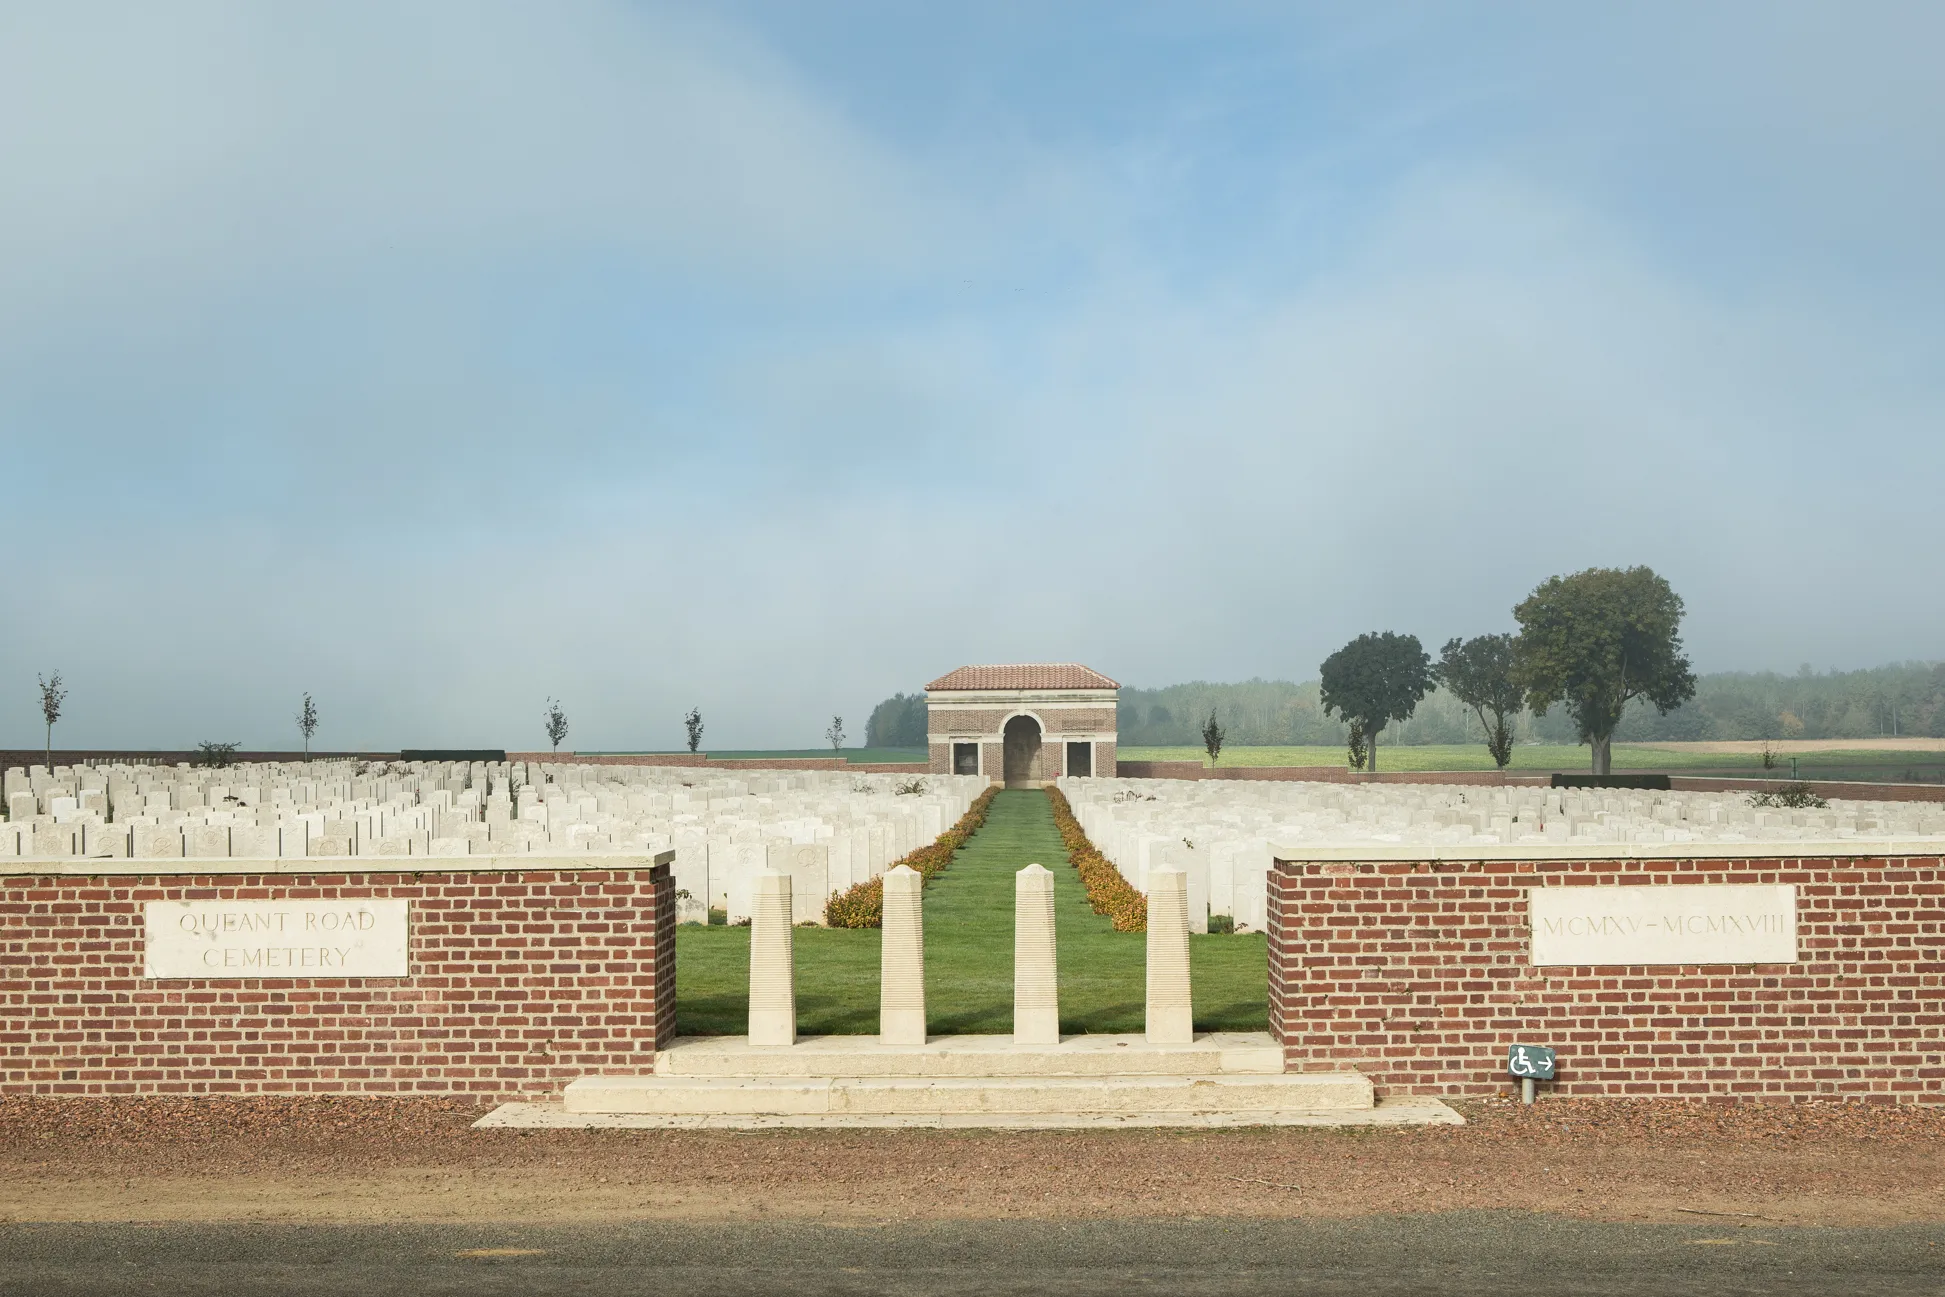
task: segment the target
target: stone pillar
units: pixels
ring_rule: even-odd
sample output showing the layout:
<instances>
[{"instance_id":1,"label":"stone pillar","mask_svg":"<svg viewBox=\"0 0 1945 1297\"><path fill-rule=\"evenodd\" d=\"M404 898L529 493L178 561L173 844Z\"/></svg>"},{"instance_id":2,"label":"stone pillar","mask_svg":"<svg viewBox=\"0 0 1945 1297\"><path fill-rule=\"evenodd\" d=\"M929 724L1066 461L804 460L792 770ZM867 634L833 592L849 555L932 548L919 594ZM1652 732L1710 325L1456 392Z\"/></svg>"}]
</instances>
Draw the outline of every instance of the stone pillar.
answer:
<instances>
[{"instance_id":1,"label":"stone pillar","mask_svg":"<svg viewBox=\"0 0 1945 1297\"><path fill-rule=\"evenodd\" d=\"M1146 1040L1151 1045L1187 1045L1193 1041L1191 988L1188 933L1188 897L1186 872L1171 867L1149 871L1146 955Z\"/></svg>"},{"instance_id":2,"label":"stone pillar","mask_svg":"<svg viewBox=\"0 0 1945 1297\"><path fill-rule=\"evenodd\" d=\"M1015 945L1014 1043L1032 1045L1051 1045L1059 1043L1059 1022L1053 888L1053 874L1035 862L1016 874Z\"/></svg>"},{"instance_id":3,"label":"stone pillar","mask_svg":"<svg viewBox=\"0 0 1945 1297\"><path fill-rule=\"evenodd\" d=\"M794 961L792 915L792 880L788 874L767 870L756 875L750 944L749 1040L752 1045L787 1046L795 1043Z\"/></svg>"},{"instance_id":4,"label":"stone pillar","mask_svg":"<svg viewBox=\"0 0 1945 1297\"><path fill-rule=\"evenodd\" d=\"M927 1036L925 1000L922 907L922 876L908 866L899 865L883 875L881 946L881 1042L888 1045L924 1045Z\"/></svg>"}]
</instances>

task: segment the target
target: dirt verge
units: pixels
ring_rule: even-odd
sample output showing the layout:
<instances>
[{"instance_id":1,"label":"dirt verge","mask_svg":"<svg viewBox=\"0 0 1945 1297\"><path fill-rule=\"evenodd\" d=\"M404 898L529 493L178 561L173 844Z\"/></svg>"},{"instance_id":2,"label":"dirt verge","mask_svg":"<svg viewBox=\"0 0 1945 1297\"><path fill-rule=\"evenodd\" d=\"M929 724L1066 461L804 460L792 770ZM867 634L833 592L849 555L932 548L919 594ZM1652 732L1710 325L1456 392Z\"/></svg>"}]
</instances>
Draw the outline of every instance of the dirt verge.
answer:
<instances>
[{"instance_id":1,"label":"dirt verge","mask_svg":"<svg viewBox=\"0 0 1945 1297\"><path fill-rule=\"evenodd\" d=\"M1338 1216L1490 1207L1552 1211L1589 1219L1863 1225L1945 1220L1945 1108L1836 1105L1682 1105L1656 1101L1550 1101L1529 1110L1497 1101L1465 1105L1471 1125L1390 1130L1285 1129L1205 1132L876 1132L471 1131L482 1108L456 1101L233 1099L54 1100L0 1099L0 1219L11 1221L257 1221L310 1222L799 1218L854 1224L911 1219L1137 1216Z\"/></svg>"}]
</instances>

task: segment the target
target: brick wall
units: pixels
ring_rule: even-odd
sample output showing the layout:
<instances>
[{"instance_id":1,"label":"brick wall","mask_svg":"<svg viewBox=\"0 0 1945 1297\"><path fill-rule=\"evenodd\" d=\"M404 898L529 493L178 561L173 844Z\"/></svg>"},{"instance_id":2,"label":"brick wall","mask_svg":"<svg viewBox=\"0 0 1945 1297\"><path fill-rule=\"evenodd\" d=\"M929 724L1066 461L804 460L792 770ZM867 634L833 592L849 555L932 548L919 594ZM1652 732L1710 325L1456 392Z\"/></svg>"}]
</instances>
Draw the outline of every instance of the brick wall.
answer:
<instances>
[{"instance_id":1,"label":"brick wall","mask_svg":"<svg viewBox=\"0 0 1945 1297\"><path fill-rule=\"evenodd\" d=\"M674 1033L674 887L668 863L630 869L406 874L13 875L0 878L0 1093L64 1094L227 1093L546 1095L584 1073L644 1071ZM148 979L143 974L145 901L403 898L410 903L410 976L399 978Z\"/></svg>"},{"instance_id":2,"label":"brick wall","mask_svg":"<svg viewBox=\"0 0 1945 1297\"><path fill-rule=\"evenodd\" d=\"M1276 862L1269 878L1270 1017L1291 1070L1355 1069L1368 1074L1381 1094L1487 1094L1508 1087L1503 1064L1510 1042L1552 1045L1560 1051L1559 1093L1575 1095L1870 1099L1888 1102L1945 1102L1945 870L1936 856L1885 859L1382 862ZM1799 963L1741 966L1533 967L1528 962L1527 889L1536 885L1790 883L1798 888Z\"/></svg>"}]
</instances>

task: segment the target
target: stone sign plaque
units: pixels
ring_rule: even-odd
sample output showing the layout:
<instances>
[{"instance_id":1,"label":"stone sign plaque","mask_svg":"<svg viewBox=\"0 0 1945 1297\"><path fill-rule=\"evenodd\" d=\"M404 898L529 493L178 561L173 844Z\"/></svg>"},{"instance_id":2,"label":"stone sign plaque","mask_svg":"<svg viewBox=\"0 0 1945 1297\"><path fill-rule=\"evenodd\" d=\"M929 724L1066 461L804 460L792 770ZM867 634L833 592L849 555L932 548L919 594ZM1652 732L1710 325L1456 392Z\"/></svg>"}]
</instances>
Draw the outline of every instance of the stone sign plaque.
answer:
<instances>
[{"instance_id":1,"label":"stone sign plaque","mask_svg":"<svg viewBox=\"0 0 1945 1297\"><path fill-rule=\"evenodd\" d=\"M1529 890L1532 965L1679 965L1786 963L1797 960L1795 887L1791 885L1678 884L1650 886L1566 886Z\"/></svg>"},{"instance_id":2,"label":"stone sign plaque","mask_svg":"<svg viewBox=\"0 0 1945 1297\"><path fill-rule=\"evenodd\" d=\"M331 977L401 977L409 974L408 901L401 899L355 899L349 900L148 902L146 906L145 977L223 979Z\"/></svg>"}]
</instances>

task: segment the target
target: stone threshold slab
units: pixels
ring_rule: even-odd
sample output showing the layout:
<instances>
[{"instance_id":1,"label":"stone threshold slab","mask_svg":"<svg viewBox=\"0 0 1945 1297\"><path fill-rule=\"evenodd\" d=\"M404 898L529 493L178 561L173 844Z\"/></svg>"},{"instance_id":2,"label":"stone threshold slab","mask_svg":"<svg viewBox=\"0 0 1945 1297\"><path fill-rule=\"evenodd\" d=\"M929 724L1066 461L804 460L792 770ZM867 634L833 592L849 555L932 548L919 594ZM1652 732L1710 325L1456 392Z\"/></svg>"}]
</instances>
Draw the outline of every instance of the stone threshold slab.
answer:
<instances>
[{"instance_id":1,"label":"stone threshold slab","mask_svg":"<svg viewBox=\"0 0 1945 1297\"><path fill-rule=\"evenodd\" d=\"M1374 1094L1368 1078L1353 1072L1264 1075L1159 1076L1155 1075L879 1077L751 1077L589 1076L570 1083L561 1095L564 1108L575 1113L648 1113L694 1115L794 1115L805 1114L914 1115L994 1114L1279 1113L1372 1107Z\"/></svg>"},{"instance_id":2,"label":"stone threshold slab","mask_svg":"<svg viewBox=\"0 0 1945 1297\"><path fill-rule=\"evenodd\" d=\"M920 1045L888 1045L869 1035L808 1037L788 1046L753 1046L746 1037L682 1037L657 1054L653 1068L658 1076L733 1077L906 1076L910 1077L1163 1075L1281 1075L1285 1069L1282 1048L1268 1032L1204 1033L1185 1045L1151 1045L1141 1034L1082 1034L1063 1038L1057 1045L1021 1045L1005 1034L935 1036Z\"/></svg>"},{"instance_id":3,"label":"stone threshold slab","mask_svg":"<svg viewBox=\"0 0 1945 1297\"><path fill-rule=\"evenodd\" d=\"M1466 1124L1459 1113L1436 1098L1407 1096L1380 1100L1371 1108L1324 1109L1299 1112L1207 1113L1174 1112L1105 1114L1057 1113L1017 1114L772 1114L768 1115L608 1114L570 1113L559 1103L511 1102L500 1106L474 1123L473 1129L535 1130L642 1129L673 1130L881 1129L982 1130L1230 1129L1276 1127L1393 1127Z\"/></svg>"}]
</instances>

